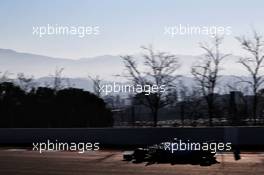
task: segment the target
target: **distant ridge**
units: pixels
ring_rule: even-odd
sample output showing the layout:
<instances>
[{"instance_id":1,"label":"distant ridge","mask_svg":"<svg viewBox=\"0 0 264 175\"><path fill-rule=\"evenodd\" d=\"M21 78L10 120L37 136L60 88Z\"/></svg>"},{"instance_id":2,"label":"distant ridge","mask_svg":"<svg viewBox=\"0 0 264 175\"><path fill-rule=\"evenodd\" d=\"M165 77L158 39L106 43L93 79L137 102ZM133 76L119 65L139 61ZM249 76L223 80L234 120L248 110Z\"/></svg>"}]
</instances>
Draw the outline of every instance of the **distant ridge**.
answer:
<instances>
[{"instance_id":1,"label":"distant ridge","mask_svg":"<svg viewBox=\"0 0 264 175\"><path fill-rule=\"evenodd\" d=\"M49 76L54 74L56 68L64 68L64 72L63 72L66 77L77 78L85 78L89 75L93 76L98 75L104 79L109 80L114 80L116 79L115 75L124 73L124 67L123 62L120 56L106 55L85 58L85 57L78 59L69 59L52 57L41 55L28 53L16 52L15 50L7 49L0 49L0 72L4 72L7 71L15 75L22 72L27 75L32 75L37 78ZM236 62L239 58L236 56L232 56L226 60L224 65L222 66L224 69L223 73L226 75L232 74L241 75L244 73L245 76L246 71L238 64ZM201 56L178 55L181 66L177 72L178 74L190 76L190 70L193 63L198 61ZM136 57L138 62L144 63L142 57Z\"/></svg>"}]
</instances>

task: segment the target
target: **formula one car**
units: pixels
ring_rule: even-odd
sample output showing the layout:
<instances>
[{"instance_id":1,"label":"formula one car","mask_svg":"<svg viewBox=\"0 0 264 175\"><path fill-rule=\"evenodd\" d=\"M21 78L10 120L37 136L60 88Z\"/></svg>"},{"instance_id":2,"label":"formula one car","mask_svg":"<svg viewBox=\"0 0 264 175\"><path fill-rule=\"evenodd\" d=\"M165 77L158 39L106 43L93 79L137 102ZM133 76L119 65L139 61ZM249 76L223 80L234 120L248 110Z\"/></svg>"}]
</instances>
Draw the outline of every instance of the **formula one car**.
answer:
<instances>
[{"instance_id":1,"label":"formula one car","mask_svg":"<svg viewBox=\"0 0 264 175\"><path fill-rule=\"evenodd\" d=\"M147 162L147 165L155 163L172 163L170 164L185 163L195 164L206 165L210 165L218 162L216 160L215 154L210 151L198 150L180 150L172 151L165 145L169 142L161 142L163 143L153 145L145 148L138 148L133 151L125 151L123 154L123 159L126 161L131 161L135 163Z\"/></svg>"}]
</instances>

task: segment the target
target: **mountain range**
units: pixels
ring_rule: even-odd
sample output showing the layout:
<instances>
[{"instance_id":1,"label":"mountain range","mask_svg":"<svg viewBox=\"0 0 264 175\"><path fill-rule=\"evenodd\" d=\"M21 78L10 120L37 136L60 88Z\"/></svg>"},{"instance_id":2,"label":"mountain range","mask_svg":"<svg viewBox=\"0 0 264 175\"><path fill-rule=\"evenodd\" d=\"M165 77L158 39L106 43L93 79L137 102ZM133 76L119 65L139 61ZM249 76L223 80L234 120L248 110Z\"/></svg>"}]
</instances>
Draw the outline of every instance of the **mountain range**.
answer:
<instances>
[{"instance_id":1,"label":"mountain range","mask_svg":"<svg viewBox=\"0 0 264 175\"><path fill-rule=\"evenodd\" d=\"M17 52L13 50L7 49L0 49L0 71L2 72L7 71L11 73L17 74L22 72L27 75L32 75L36 77L43 77L53 75L57 67L58 68L64 68L63 74L67 77L86 77L89 75L93 76L98 75L105 79L112 80L116 78L114 75L120 74L124 71L124 67L122 59L119 55L105 55L93 57L76 59L70 59L51 57L40 55L28 53ZM224 67L223 74L228 75L232 75L234 74L239 75L245 72L242 68L237 62L239 56L231 56L227 58L222 67ZM176 55L179 59L181 66L178 71L179 74L184 75L190 75L190 71L192 64L200 60L201 56L183 55ZM137 62L141 63L143 62L143 58L137 54L135 57Z\"/></svg>"},{"instance_id":2,"label":"mountain range","mask_svg":"<svg viewBox=\"0 0 264 175\"><path fill-rule=\"evenodd\" d=\"M51 83L52 79L51 78L55 73L55 69L63 68L63 77L67 77L70 81L75 87L87 89L91 90L92 87L91 82L88 78L88 76L100 76L103 80L108 81L123 81L119 79L114 75L121 75L124 71L124 65L120 56L109 55L105 55L94 57L75 59L70 59L51 57L40 55L35 54L18 52L13 50L7 49L0 49L0 72L7 72L11 74L14 78L18 73L23 73L28 76L34 76L41 84L47 83ZM235 82L234 77L229 75L237 75L242 76L247 72L237 63L236 63L239 57L237 56L231 56L227 58L222 66L223 70L222 73L226 76L222 77L224 84L231 84ZM193 80L190 76L190 70L192 65L196 62L200 60L201 56L183 55L177 55L177 56L181 65L177 73L184 76L182 80L187 86L191 86L193 84ZM139 63L143 63L143 57L135 54L136 61Z\"/></svg>"}]
</instances>

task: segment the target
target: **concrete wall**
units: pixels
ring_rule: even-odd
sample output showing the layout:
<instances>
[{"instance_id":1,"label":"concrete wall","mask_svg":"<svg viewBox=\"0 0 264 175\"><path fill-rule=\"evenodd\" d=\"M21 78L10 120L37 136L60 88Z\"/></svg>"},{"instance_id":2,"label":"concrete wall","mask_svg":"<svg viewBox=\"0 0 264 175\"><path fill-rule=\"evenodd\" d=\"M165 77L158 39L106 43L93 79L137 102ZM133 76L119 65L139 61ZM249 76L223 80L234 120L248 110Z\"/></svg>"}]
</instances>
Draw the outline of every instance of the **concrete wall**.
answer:
<instances>
[{"instance_id":1,"label":"concrete wall","mask_svg":"<svg viewBox=\"0 0 264 175\"><path fill-rule=\"evenodd\" d=\"M53 140L57 139L58 141L65 142L98 142L103 145L115 145L119 146L126 145L146 145L156 143L163 141L167 141L176 138L186 140L188 139L192 141L208 141L208 140L232 142L232 144L251 145L256 145L264 147L264 127L238 127L234 128L230 127L216 127L214 128L139 128L135 129L131 128L101 128L91 129L93 128L85 129L4 129L0 129L0 144L31 144L34 142L44 142L48 139Z\"/></svg>"}]
</instances>

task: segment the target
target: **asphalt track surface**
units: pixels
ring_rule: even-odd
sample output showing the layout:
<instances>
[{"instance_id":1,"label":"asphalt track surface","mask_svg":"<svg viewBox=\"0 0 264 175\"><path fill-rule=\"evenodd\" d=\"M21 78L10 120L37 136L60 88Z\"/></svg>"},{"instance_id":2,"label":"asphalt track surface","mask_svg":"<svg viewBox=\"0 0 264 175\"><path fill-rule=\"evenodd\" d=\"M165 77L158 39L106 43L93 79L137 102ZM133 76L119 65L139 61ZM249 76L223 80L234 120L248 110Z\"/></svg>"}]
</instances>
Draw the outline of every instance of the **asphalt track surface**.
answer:
<instances>
[{"instance_id":1,"label":"asphalt track surface","mask_svg":"<svg viewBox=\"0 0 264 175\"><path fill-rule=\"evenodd\" d=\"M174 174L179 175L264 175L264 153L242 153L241 155L242 159L238 161L234 161L233 154L225 154L217 155L217 159L219 163L209 166L205 166L185 164L178 164L174 165L168 164L153 164L148 166L144 163L137 164L129 162L122 161L122 151L105 150L101 151L89 152L81 154L74 152L48 152L40 154L38 152L20 149L0 149L0 175L131 175L170 175Z\"/></svg>"}]
</instances>

